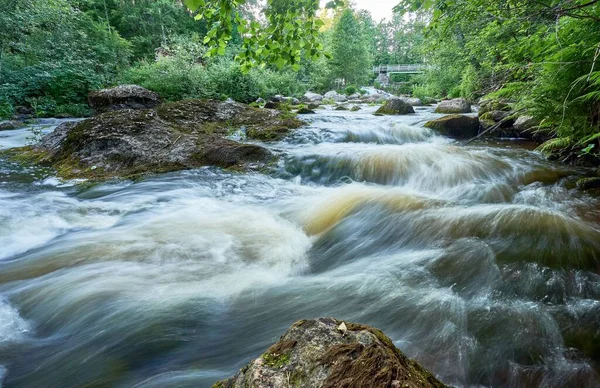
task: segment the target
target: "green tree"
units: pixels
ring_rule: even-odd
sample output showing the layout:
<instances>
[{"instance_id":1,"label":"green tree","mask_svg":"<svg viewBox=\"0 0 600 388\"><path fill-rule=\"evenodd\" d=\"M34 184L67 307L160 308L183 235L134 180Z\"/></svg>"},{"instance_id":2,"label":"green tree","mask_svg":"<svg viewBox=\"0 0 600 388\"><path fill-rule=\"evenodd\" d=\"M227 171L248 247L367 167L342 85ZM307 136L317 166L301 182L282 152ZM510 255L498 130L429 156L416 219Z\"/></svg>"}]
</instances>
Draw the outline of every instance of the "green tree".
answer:
<instances>
[{"instance_id":1,"label":"green tree","mask_svg":"<svg viewBox=\"0 0 600 388\"><path fill-rule=\"evenodd\" d=\"M364 85L368 80L372 64L367 46L368 43L363 34L362 28L352 10L346 7L341 13L335 24L332 37L332 54L331 69L334 77L345 80L346 84L353 85Z\"/></svg>"}]
</instances>

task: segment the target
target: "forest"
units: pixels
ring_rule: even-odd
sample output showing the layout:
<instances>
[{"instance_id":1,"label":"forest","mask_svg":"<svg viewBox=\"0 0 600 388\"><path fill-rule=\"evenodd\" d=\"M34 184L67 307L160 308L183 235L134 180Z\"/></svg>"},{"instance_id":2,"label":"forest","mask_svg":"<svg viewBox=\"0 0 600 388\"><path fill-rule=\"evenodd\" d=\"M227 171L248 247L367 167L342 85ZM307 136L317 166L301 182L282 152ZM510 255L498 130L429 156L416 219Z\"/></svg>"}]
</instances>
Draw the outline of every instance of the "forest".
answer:
<instances>
[{"instance_id":1,"label":"forest","mask_svg":"<svg viewBox=\"0 0 600 388\"><path fill-rule=\"evenodd\" d=\"M556 139L544 146L548 150L571 147L584 154L596 153L599 148L600 102L600 5L597 1L573 0L535 1L401 1L390 19L376 23L368 12L353 8L352 1L329 5L313 17L310 39L298 35L291 38L314 45L310 47L302 45L293 64L287 52L272 50L267 58L243 58L246 52L259 53L263 50L248 50L247 41L260 39L249 30L239 31L238 26L248 24L260 29L274 23L256 2L232 1L226 17L230 23L226 38L222 22L215 28L210 19L193 20L199 9L190 12L189 4L176 0L1 0L5 3L0 20L0 117L10 117L18 111L33 111L38 117L90 115L85 99L90 90L118 84L140 84L173 101L187 97L228 98L247 103L277 94L299 96L309 89L318 92L372 85L375 77L370 70L373 65L400 63L423 63L428 65L426 74L401 80L394 91L421 97L445 98L464 97L476 102L481 99L508 99L538 119L541 131ZM249 60L262 61L261 66L248 65ZM292 0L287 6L300 9ZM271 34L269 39L284 39Z\"/></svg>"}]
</instances>

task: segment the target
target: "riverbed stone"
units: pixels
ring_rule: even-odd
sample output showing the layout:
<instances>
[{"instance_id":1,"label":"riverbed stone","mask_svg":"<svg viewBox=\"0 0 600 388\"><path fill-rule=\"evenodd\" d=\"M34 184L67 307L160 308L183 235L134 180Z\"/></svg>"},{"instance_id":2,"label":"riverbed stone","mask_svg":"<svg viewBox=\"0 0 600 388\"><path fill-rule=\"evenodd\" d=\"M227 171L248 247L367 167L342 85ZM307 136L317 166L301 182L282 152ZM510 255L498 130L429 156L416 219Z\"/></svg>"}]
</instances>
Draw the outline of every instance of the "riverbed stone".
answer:
<instances>
[{"instance_id":1,"label":"riverbed stone","mask_svg":"<svg viewBox=\"0 0 600 388\"><path fill-rule=\"evenodd\" d=\"M405 102L414 107L422 106L424 105L420 98L403 97L405 98L402 98Z\"/></svg>"},{"instance_id":2,"label":"riverbed stone","mask_svg":"<svg viewBox=\"0 0 600 388\"><path fill-rule=\"evenodd\" d=\"M345 102L349 99L346 96L335 91L330 91L326 93L325 92L324 97L325 99L329 99L334 101L337 102Z\"/></svg>"},{"instance_id":3,"label":"riverbed stone","mask_svg":"<svg viewBox=\"0 0 600 388\"><path fill-rule=\"evenodd\" d=\"M532 116L525 115L523 116L519 116L515 121L513 125L515 129L519 132L525 132L530 130L539 125L539 122Z\"/></svg>"},{"instance_id":4,"label":"riverbed stone","mask_svg":"<svg viewBox=\"0 0 600 388\"><path fill-rule=\"evenodd\" d=\"M488 112L495 111L503 111L507 112L512 110L511 104L508 100L504 99L486 99L480 101L479 105L479 111L478 113L480 117Z\"/></svg>"},{"instance_id":5,"label":"riverbed stone","mask_svg":"<svg viewBox=\"0 0 600 388\"><path fill-rule=\"evenodd\" d=\"M214 166L244 170L261 168L274 161L274 155L263 146L235 141L227 137L233 131L244 127L247 138L265 141L278 140L285 136L293 129L302 126L303 122L275 110L266 110L231 101L225 102L209 100L184 100L159 106L155 109L139 110L130 109L108 112L80 122L62 124L52 133L44 137L38 145L21 150L22 155L31 154L37 163L53 166L61 177L98 179L125 178L150 173L171 171L206 166Z\"/></svg>"},{"instance_id":6,"label":"riverbed stone","mask_svg":"<svg viewBox=\"0 0 600 388\"><path fill-rule=\"evenodd\" d=\"M370 326L341 321L333 318L318 318L320 319L298 321L272 346L264 353L239 371L234 377L214 384L212 388L244 388L299 387L332 388L342 387L351 388L397 388L401 387L416 388L441 388L446 386L433 375L416 362L407 358L383 332Z\"/></svg>"},{"instance_id":7,"label":"riverbed stone","mask_svg":"<svg viewBox=\"0 0 600 388\"><path fill-rule=\"evenodd\" d=\"M467 113L471 113L471 105L466 99L460 98L456 98L458 99L446 100L439 103L435 111L437 113L446 113L450 114Z\"/></svg>"},{"instance_id":8,"label":"riverbed stone","mask_svg":"<svg viewBox=\"0 0 600 388\"><path fill-rule=\"evenodd\" d=\"M388 115L403 115L408 114L415 113L413 107L401 98L391 98L386 101L376 112L376 113Z\"/></svg>"},{"instance_id":9,"label":"riverbed stone","mask_svg":"<svg viewBox=\"0 0 600 388\"><path fill-rule=\"evenodd\" d=\"M480 124L478 118L458 114L453 115L449 115L433 120L427 122L424 126L432 129L445 136L462 139L474 137L478 134Z\"/></svg>"},{"instance_id":10,"label":"riverbed stone","mask_svg":"<svg viewBox=\"0 0 600 388\"><path fill-rule=\"evenodd\" d=\"M587 177L589 178L584 178L577 181L576 184L577 188L581 190L591 190L600 189L600 177Z\"/></svg>"},{"instance_id":11,"label":"riverbed stone","mask_svg":"<svg viewBox=\"0 0 600 388\"><path fill-rule=\"evenodd\" d=\"M324 99L323 95L309 91L308 91L303 95L302 100L305 102L315 103L320 102Z\"/></svg>"},{"instance_id":12,"label":"riverbed stone","mask_svg":"<svg viewBox=\"0 0 600 388\"><path fill-rule=\"evenodd\" d=\"M313 110L307 107L302 107L297 110L298 115L299 114L314 114L317 113Z\"/></svg>"},{"instance_id":13,"label":"riverbed stone","mask_svg":"<svg viewBox=\"0 0 600 388\"><path fill-rule=\"evenodd\" d=\"M160 96L156 93L137 85L120 85L116 87L89 92L88 101L91 108L97 113L102 113L119 110L128 109L146 109L153 108L160 104Z\"/></svg>"},{"instance_id":14,"label":"riverbed stone","mask_svg":"<svg viewBox=\"0 0 600 388\"><path fill-rule=\"evenodd\" d=\"M5 121L0 121L0 131L7 130L11 130L18 129L24 127L24 126L23 122L15 120L3 120Z\"/></svg>"}]
</instances>

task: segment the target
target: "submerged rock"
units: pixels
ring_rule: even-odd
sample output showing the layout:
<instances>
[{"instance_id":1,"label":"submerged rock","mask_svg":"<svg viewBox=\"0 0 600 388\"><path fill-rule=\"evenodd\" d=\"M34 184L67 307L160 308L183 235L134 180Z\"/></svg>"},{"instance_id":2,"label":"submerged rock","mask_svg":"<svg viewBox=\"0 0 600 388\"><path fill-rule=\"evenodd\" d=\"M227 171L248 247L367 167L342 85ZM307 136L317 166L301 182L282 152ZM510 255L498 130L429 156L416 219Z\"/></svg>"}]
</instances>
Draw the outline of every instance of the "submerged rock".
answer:
<instances>
[{"instance_id":1,"label":"submerged rock","mask_svg":"<svg viewBox=\"0 0 600 388\"><path fill-rule=\"evenodd\" d=\"M391 98L386 101L375 113L390 115L401 115L415 113L413 107L401 98Z\"/></svg>"},{"instance_id":2,"label":"submerged rock","mask_svg":"<svg viewBox=\"0 0 600 388\"><path fill-rule=\"evenodd\" d=\"M452 114L463 113L471 113L471 106L469 102L465 99L461 98L456 98L458 99L447 100L440 102L435 111L437 113L448 113Z\"/></svg>"},{"instance_id":3,"label":"submerged rock","mask_svg":"<svg viewBox=\"0 0 600 388\"><path fill-rule=\"evenodd\" d=\"M435 130L443 135L456 138L470 138L476 136L479 131L479 120L477 117L473 117L456 114L454 115L448 115L425 123L425 127Z\"/></svg>"},{"instance_id":4,"label":"submerged rock","mask_svg":"<svg viewBox=\"0 0 600 388\"><path fill-rule=\"evenodd\" d=\"M160 105L156 109L142 110L123 110L105 113L80 122L62 124L52 133L44 137L40 144L25 151L34 156L37 162L53 166L61 177L103 179L118 177L129 177L147 173L172 171L209 165L228 168L245 169L265 166L273 160L273 154L265 148L257 145L242 143L226 138L233 131L244 127L247 137L260 140L277 140L288 134L290 130L304 124L297 119L284 117L281 112L254 108L241 103L204 100L184 100L178 102Z\"/></svg>"},{"instance_id":5,"label":"submerged rock","mask_svg":"<svg viewBox=\"0 0 600 388\"><path fill-rule=\"evenodd\" d=\"M137 85L121 85L117 87L90 92L88 96L88 101L91 108L97 113L102 113L119 110L128 109L146 109L153 108L160 104L160 96L156 93Z\"/></svg>"},{"instance_id":6,"label":"submerged rock","mask_svg":"<svg viewBox=\"0 0 600 388\"><path fill-rule=\"evenodd\" d=\"M447 387L416 362L409 359L395 347L392 341L379 330L365 325L344 322L331 318L320 318L314 320L298 321L282 336L280 340L259 357L240 370L236 376L214 384L212 388L265 388L269 387L354 388Z\"/></svg>"}]
</instances>

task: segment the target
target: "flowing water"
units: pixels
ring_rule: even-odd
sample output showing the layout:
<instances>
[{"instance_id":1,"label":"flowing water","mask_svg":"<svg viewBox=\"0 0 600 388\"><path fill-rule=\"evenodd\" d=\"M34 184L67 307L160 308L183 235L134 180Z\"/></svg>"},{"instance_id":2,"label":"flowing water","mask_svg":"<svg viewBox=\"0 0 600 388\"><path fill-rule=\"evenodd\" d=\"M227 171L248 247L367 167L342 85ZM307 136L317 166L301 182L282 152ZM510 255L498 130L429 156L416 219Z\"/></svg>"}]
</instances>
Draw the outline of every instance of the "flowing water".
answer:
<instances>
[{"instance_id":1,"label":"flowing water","mask_svg":"<svg viewBox=\"0 0 600 388\"><path fill-rule=\"evenodd\" d=\"M112 182L95 185L58 181L50 172L0 160L0 375L6 387L73 387L77 386L204 387L231 375L275 341L295 320L327 316L381 327L407 355L419 361L447 383L459 386L493 386L596 387L600 385L600 200L569 188L570 169L545 161L538 153L505 143L463 147L422 127L426 120L437 116L428 108L420 108L415 116L375 117L369 107L358 113L327 111L308 117L311 123L286 140L270 146L284 155L275 175L240 174L209 168L153 176L136 182ZM8 147L25 143L23 131L0 132L0 145Z\"/></svg>"}]
</instances>

